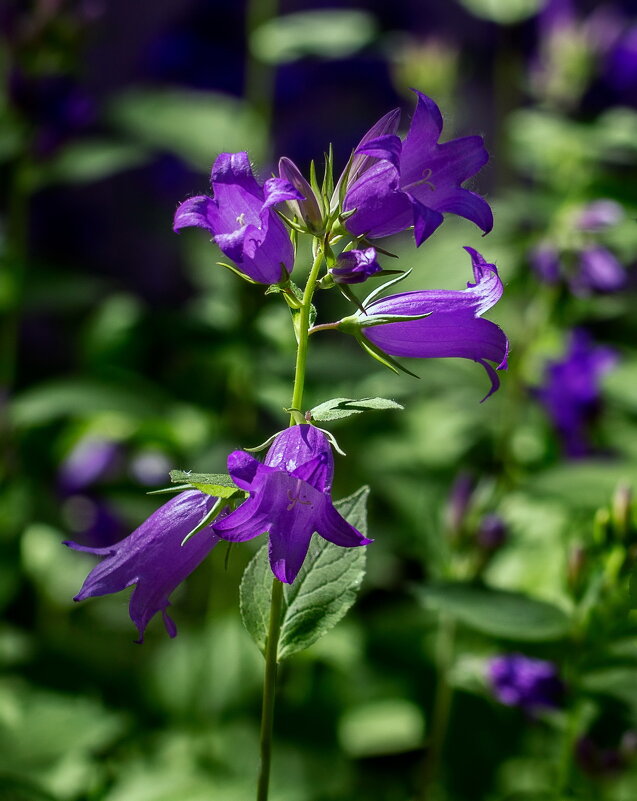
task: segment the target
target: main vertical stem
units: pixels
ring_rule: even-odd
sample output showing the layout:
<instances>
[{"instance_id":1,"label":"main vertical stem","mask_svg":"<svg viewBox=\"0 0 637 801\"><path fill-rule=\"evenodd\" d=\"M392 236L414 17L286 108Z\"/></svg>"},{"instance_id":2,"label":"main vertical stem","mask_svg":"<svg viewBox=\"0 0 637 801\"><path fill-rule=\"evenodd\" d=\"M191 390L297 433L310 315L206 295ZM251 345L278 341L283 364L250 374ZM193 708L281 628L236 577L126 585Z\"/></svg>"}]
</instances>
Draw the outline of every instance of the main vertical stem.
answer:
<instances>
[{"instance_id":1,"label":"main vertical stem","mask_svg":"<svg viewBox=\"0 0 637 801\"><path fill-rule=\"evenodd\" d=\"M257 793L257 801L267 801L268 795L271 760L274 711L277 670L277 657L283 595L283 584L274 577L272 587L270 617L265 659L265 670L260 737L260 768Z\"/></svg>"},{"instance_id":2,"label":"main vertical stem","mask_svg":"<svg viewBox=\"0 0 637 801\"><path fill-rule=\"evenodd\" d=\"M436 646L435 657L437 676L437 683L433 707L429 750L425 757L423 781L421 791L422 801L431 801L439 795L435 787L439 772L440 764L448 728L453 696L453 688L449 681L448 675L453 659L455 635L455 622L447 616L441 615Z\"/></svg>"},{"instance_id":3,"label":"main vertical stem","mask_svg":"<svg viewBox=\"0 0 637 801\"><path fill-rule=\"evenodd\" d=\"M256 801L267 801L268 797L272 749L272 742L278 659L278 645L280 633L283 599L283 584L274 577L272 585L270 616L265 656L265 669L260 736L260 765ZM323 259L323 250L318 247L304 292L297 330L298 341L293 392L291 406L295 409L302 409L309 331L309 325L313 294ZM290 426L295 424L294 415L291 415Z\"/></svg>"}]
</instances>

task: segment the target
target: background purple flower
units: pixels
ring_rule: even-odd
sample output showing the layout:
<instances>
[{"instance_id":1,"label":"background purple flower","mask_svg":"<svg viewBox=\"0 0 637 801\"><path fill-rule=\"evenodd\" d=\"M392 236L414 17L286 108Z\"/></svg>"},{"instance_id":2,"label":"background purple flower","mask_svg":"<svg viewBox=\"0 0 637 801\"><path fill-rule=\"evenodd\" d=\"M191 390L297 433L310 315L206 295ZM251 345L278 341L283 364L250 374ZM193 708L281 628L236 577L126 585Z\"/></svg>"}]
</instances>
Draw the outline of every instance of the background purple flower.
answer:
<instances>
[{"instance_id":1,"label":"background purple flower","mask_svg":"<svg viewBox=\"0 0 637 801\"><path fill-rule=\"evenodd\" d=\"M611 348L595 345L588 333L577 328L571 334L568 349L563 359L547 363L543 386L536 391L537 396L544 406L560 437L567 455L572 458L583 457L591 452L588 434L589 427L599 411L601 395L600 390L601 379L617 364L618 356Z\"/></svg>"},{"instance_id":2,"label":"background purple flower","mask_svg":"<svg viewBox=\"0 0 637 801\"><path fill-rule=\"evenodd\" d=\"M117 466L121 458L121 446L114 441L92 436L88 436L79 440L62 462L58 474L58 482L61 489L65 492L76 492L98 481L111 473Z\"/></svg>"},{"instance_id":3,"label":"background purple flower","mask_svg":"<svg viewBox=\"0 0 637 801\"><path fill-rule=\"evenodd\" d=\"M565 687L559 676L556 665L551 662L528 657L520 653L513 653L496 657L490 660L488 666L488 678L493 692L497 699L505 705L519 707L529 712L535 712L542 709L557 709L563 702Z\"/></svg>"}]
</instances>

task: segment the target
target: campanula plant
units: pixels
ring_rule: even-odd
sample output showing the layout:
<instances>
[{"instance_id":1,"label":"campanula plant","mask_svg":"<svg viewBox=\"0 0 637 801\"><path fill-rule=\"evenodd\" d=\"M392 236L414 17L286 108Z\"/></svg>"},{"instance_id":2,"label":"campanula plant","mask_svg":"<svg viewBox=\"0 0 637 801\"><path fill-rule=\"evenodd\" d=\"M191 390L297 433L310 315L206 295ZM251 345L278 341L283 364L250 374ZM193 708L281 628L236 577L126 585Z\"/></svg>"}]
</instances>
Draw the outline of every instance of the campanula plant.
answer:
<instances>
[{"instance_id":1,"label":"campanula plant","mask_svg":"<svg viewBox=\"0 0 637 801\"><path fill-rule=\"evenodd\" d=\"M263 462L245 450L234 450L227 458L227 473L196 474L173 470L173 486L162 491L178 493L128 537L110 548L88 549L68 541L69 546L102 557L75 599L112 593L136 584L129 611L142 639L149 620L159 611L171 637L177 631L166 611L171 593L222 539L237 544L267 534L267 542L248 565L240 588L242 620L266 658L257 801L268 798L277 663L315 641L346 613L364 576L365 546L373 542L366 534L365 487L342 501L332 500L335 438L322 424L360 411L403 408L388 398L328 399L309 408L304 391L310 336L328 330L355 335L367 354L394 370L410 370L394 358L469 358L486 368L490 381L489 396L500 386L496 371L507 369L508 340L501 328L482 317L500 298L504 289L495 265L468 246L474 280L463 290L425 290L380 296L406 274L383 268L374 240L412 229L418 247L443 223L445 212L465 217L487 234L493 223L490 207L484 198L462 187L489 159L481 137L472 136L439 144L443 117L434 101L417 91L417 105L406 138L398 137L399 111L392 111L376 123L360 141L338 180L334 181L332 152L328 154L321 183L313 166L307 179L289 158L280 158L279 175L260 182L254 176L248 153L221 153L215 160L211 174L212 195L187 198L175 212L174 231L193 226L205 229L231 264L224 264L249 283L265 285L289 307L297 349L291 397L286 410L290 423L252 451L268 448ZM339 289L356 310L336 323L317 322L313 299L317 289ZM394 273L392 280L361 301L351 287ZM297 264L296 247L300 235L311 238L312 264Z\"/></svg>"}]
</instances>

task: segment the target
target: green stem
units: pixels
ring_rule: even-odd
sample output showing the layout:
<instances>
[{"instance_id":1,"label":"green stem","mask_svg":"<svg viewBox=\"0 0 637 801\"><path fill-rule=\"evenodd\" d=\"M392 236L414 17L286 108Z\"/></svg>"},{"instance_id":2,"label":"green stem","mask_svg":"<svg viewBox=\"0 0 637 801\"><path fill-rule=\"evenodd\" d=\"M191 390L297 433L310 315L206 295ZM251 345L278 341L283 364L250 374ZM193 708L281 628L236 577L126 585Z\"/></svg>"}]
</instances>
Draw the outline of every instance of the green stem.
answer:
<instances>
[{"instance_id":1,"label":"green stem","mask_svg":"<svg viewBox=\"0 0 637 801\"><path fill-rule=\"evenodd\" d=\"M274 577L272 585L271 605L268 635L265 658L266 663L263 695L260 740L260 768L257 792L257 801L267 801L268 795L272 748L272 740L277 671L278 665L278 645L280 632L283 595L283 584Z\"/></svg>"},{"instance_id":2,"label":"green stem","mask_svg":"<svg viewBox=\"0 0 637 801\"><path fill-rule=\"evenodd\" d=\"M27 163L25 158L17 162L10 180L6 238L3 269L3 283L7 298L7 306L0 330L0 441L4 442L2 463L8 467L12 458L12 437L7 413L9 400L15 384L20 325L24 291L26 262L28 249L27 233L29 204L29 192L26 180Z\"/></svg>"},{"instance_id":3,"label":"green stem","mask_svg":"<svg viewBox=\"0 0 637 801\"><path fill-rule=\"evenodd\" d=\"M265 670L260 737L260 767L256 801L267 801L268 797L271 762L274 714L278 660L278 648L283 600L283 585L277 578L273 578L269 626L265 657ZM309 323L313 296L323 259L323 250L318 247L303 295L302 304L299 314L297 332L298 341L293 393L291 407L297 409L302 409L309 331ZM296 421L291 415L290 426L295 425Z\"/></svg>"},{"instance_id":4,"label":"green stem","mask_svg":"<svg viewBox=\"0 0 637 801\"><path fill-rule=\"evenodd\" d=\"M448 679L448 674L452 664L455 640L456 625L452 618L441 615L437 637L435 657L437 676L437 683L432 714L431 733L429 740L429 747L425 758L421 797L424 801L434 797L433 787L438 777L441 759L448 728L453 697L453 688Z\"/></svg>"},{"instance_id":5,"label":"green stem","mask_svg":"<svg viewBox=\"0 0 637 801\"><path fill-rule=\"evenodd\" d=\"M312 300L323 259L323 251L320 247L316 253L304 292L302 302L302 307L299 313L298 330L298 341L293 394L291 404L292 409L302 409L308 346L310 316L312 305ZM291 417L290 425L294 425L295 419Z\"/></svg>"}]
</instances>

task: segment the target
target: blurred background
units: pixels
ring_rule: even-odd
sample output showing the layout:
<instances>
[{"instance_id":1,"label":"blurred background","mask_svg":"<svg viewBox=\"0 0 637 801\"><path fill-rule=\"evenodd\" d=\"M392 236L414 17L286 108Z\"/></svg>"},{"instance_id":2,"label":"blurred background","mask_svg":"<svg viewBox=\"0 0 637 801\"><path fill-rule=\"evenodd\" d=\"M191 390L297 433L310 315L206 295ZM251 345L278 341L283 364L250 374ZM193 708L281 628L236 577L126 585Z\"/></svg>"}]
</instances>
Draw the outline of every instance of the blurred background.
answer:
<instances>
[{"instance_id":1,"label":"blurred background","mask_svg":"<svg viewBox=\"0 0 637 801\"><path fill-rule=\"evenodd\" d=\"M173 0L134 4L123 0L4 0L0 8L0 253L0 610L0 796L3 800L242 801L254 797L263 660L240 623L238 580L259 543L214 552L172 597L179 637L171 642L156 619L139 647L124 593L76 605L72 600L95 559L62 548L63 539L104 547L124 537L165 500L145 493L167 485L170 468L223 473L228 451L257 444L285 424L295 349L285 304L216 265L220 254L203 231L171 232L176 204L208 189L209 168L219 152L247 149L263 180L284 154L306 172L332 142L339 172L364 131L390 108L401 107L406 130L417 88L436 99L445 117L444 139L480 133L492 158L472 184L494 208L495 228L487 238L462 218L452 217L417 251L410 234L382 243L401 258L383 266L414 269L403 288L462 288L470 277L467 244L497 263L506 293L489 315L510 335L512 356L499 393L480 405L488 379L472 362L434 360L408 364L421 378L398 377L366 358L354 341L331 333L313 338L306 402L311 407L333 396L395 398L407 411L362 414L332 428L348 458L337 457L335 497L370 484L368 571L357 605L337 628L281 670L272 801L601 799L633 801L637 793L637 646L631 580L636 540L631 491L637 477L637 14L633 3L554 0L361 0L357 2ZM543 703L504 700L493 675L493 659L517 653L552 664L563 691ZM318 297L319 317L327 322L352 311L337 292Z\"/></svg>"}]
</instances>

